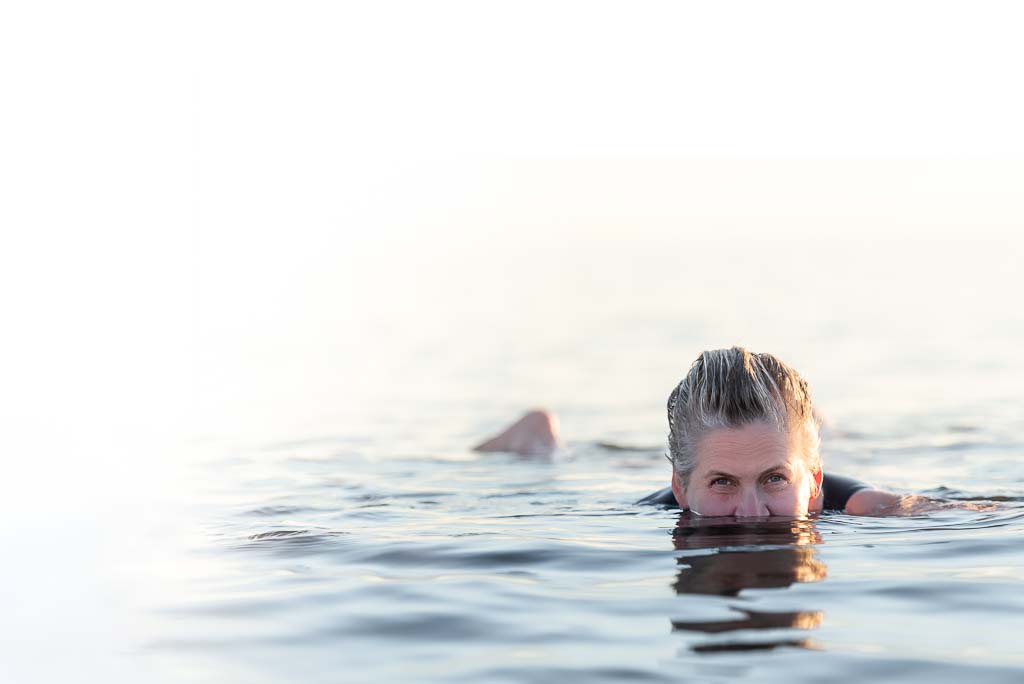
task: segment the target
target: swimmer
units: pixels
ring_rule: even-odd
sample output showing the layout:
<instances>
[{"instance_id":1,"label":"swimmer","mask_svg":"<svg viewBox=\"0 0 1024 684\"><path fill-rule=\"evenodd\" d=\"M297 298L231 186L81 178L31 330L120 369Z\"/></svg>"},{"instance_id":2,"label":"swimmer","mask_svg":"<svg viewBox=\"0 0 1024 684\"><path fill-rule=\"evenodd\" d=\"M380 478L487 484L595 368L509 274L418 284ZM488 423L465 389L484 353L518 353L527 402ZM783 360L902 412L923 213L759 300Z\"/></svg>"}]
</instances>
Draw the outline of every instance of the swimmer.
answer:
<instances>
[{"instance_id":1,"label":"swimmer","mask_svg":"<svg viewBox=\"0 0 1024 684\"><path fill-rule=\"evenodd\" d=\"M992 505L944 501L883 491L855 479L824 473L820 452L819 420L812 405L808 384L795 370L771 354L751 352L741 347L702 352L667 399L669 455L672 468L671 485L637 502L675 506L700 516L781 516L800 517L832 510L858 516L908 515L950 507L991 511ZM496 436L476 446L474 450L511 452L523 455L549 454L563 447L556 417L546 410L531 411Z\"/></svg>"}]
</instances>

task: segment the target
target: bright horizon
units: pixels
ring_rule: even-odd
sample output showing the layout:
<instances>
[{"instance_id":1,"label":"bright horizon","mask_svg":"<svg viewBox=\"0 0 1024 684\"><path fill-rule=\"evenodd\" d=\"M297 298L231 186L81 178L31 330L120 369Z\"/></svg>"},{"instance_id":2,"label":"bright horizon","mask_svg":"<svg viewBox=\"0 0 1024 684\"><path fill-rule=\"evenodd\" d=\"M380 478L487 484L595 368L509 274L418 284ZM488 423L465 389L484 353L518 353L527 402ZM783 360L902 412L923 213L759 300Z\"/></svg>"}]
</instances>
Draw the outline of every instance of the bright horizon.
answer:
<instances>
[{"instance_id":1,"label":"bright horizon","mask_svg":"<svg viewBox=\"0 0 1024 684\"><path fill-rule=\"evenodd\" d=\"M5 330L0 356L4 383L3 504L11 510L0 540L10 555L11 627L0 633L18 659L0 665L35 673L42 664L75 676L138 681L133 664L118 655L122 635L145 632L131 601L159 596L158 577L144 572L141 557L182 532L197 486L182 464L197 435L248 439L322 429L321 417L405 391L418 399L459 373L485 377L526 338L540 357L555 349L538 382L517 389L532 402L572 390L559 382L595 367L594 394L636 400L644 380L676 373L677 361L653 352L634 367L622 353L651 330L629 328L657 306L645 293L686 283L692 246L773 243L835 260L815 262L814 302L785 311L799 329L824 311L840 324L880 316L873 344L843 349L833 368L808 370L838 397L850 363L910 341L961 341L977 362L992 347L1005 353L1005 368L978 364L966 382L1010 388L1020 363L1006 352L1020 338L1019 269L1024 221L1024 102L1020 2L862 1L854 3L790 2L366 2L7 3L0 16L0 82L5 96L0 147L4 248L0 250ZM742 285L716 289L732 272L705 268L701 305L726 312L705 336L798 355L820 339L763 329L772 305L758 298L765 267L747 253L735 272ZM623 317L609 323L595 315L577 343L570 308L549 294L554 283L592 314L604 303ZM916 391L940 397L927 363L903 378L913 389L888 405L904 410ZM882 266L865 268L853 258L877 243ZM786 262L778 289L801 281L800 265ZM667 325L656 332L665 350L680 332ZM876 388L855 387L849 394L868 402ZM687 312L681 295L665 317ZM646 412L623 429L647 428Z\"/></svg>"},{"instance_id":2,"label":"bright horizon","mask_svg":"<svg viewBox=\"0 0 1024 684\"><path fill-rule=\"evenodd\" d=\"M440 254L451 264L450 243L466 249L526 240L658 239L685 228L689 240L714 229L740 239L809 236L1006 239L1023 224L1024 94L1015 85L1024 49L1016 34L1024 10L1014 2L719 3L703 6L672 3L392 3L185 3L159 8L117 2L87 6L63 2L10 9L0 27L5 91L16 106L4 109L6 213L14 229L2 270L15 327L26 334L7 340L5 377L17 390L7 414L26 430L25 446L56 421L78 434L110 437L125 429L177 433L185 422L193 355L209 340L229 350L270 329L287 338L286 324L299 321L302 336L338 312L361 311L396 299L409 278L373 278L399 272L407 255Z\"/></svg>"}]
</instances>

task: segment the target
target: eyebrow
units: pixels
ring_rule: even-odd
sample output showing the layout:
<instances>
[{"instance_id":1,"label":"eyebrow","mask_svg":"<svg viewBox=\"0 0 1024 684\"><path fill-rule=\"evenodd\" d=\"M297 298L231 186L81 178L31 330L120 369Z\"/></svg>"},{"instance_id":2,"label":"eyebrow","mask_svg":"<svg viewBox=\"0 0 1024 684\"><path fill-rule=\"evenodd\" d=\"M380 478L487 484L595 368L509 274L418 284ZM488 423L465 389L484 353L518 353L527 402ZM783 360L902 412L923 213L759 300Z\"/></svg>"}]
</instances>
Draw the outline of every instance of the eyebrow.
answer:
<instances>
[{"instance_id":1,"label":"eyebrow","mask_svg":"<svg viewBox=\"0 0 1024 684\"><path fill-rule=\"evenodd\" d=\"M739 479L734 475L721 471L711 471L705 477L720 477L722 476L734 479ZM759 478L773 471L785 469L787 464L779 464L768 468L760 473L757 477Z\"/></svg>"}]
</instances>

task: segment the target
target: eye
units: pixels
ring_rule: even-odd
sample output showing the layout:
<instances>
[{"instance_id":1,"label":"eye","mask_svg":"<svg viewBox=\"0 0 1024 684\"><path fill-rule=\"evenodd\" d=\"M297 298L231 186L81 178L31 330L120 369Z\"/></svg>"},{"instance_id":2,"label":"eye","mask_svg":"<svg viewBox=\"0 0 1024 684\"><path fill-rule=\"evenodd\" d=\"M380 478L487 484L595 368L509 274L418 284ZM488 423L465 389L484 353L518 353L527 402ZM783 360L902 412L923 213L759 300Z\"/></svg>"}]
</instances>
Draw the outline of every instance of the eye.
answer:
<instances>
[{"instance_id":1,"label":"eye","mask_svg":"<svg viewBox=\"0 0 1024 684\"><path fill-rule=\"evenodd\" d=\"M786 477L779 473L773 473L766 478L765 482L768 484L777 484L782 483L788 481Z\"/></svg>"},{"instance_id":2,"label":"eye","mask_svg":"<svg viewBox=\"0 0 1024 684\"><path fill-rule=\"evenodd\" d=\"M733 482L728 478L721 477L714 479L711 483L712 486L728 486Z\"/></svg>"}]
</instances>

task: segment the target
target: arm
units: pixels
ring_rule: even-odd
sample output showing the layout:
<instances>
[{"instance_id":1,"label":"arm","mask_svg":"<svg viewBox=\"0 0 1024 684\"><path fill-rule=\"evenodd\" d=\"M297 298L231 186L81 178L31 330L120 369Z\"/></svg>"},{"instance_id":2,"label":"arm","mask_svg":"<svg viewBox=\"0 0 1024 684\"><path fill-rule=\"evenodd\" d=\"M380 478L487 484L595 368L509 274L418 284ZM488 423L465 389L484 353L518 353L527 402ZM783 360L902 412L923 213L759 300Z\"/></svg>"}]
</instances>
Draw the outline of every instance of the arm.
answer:
<instances>
[{"instance_id":1,"label":"arm","mask_svg":"<svg viewBox=\"0 0 1024 684\"><path fill-rule=\"evenodd\" d=\"M982 503L947 501L912 495L903 495L872 489L856 491L848 500L844 512L852 515L875 516L906 516L938 510L957 509L980 511L990 511L998 509L998 505L993 503Z\"/></svg>"}]
</instances>

